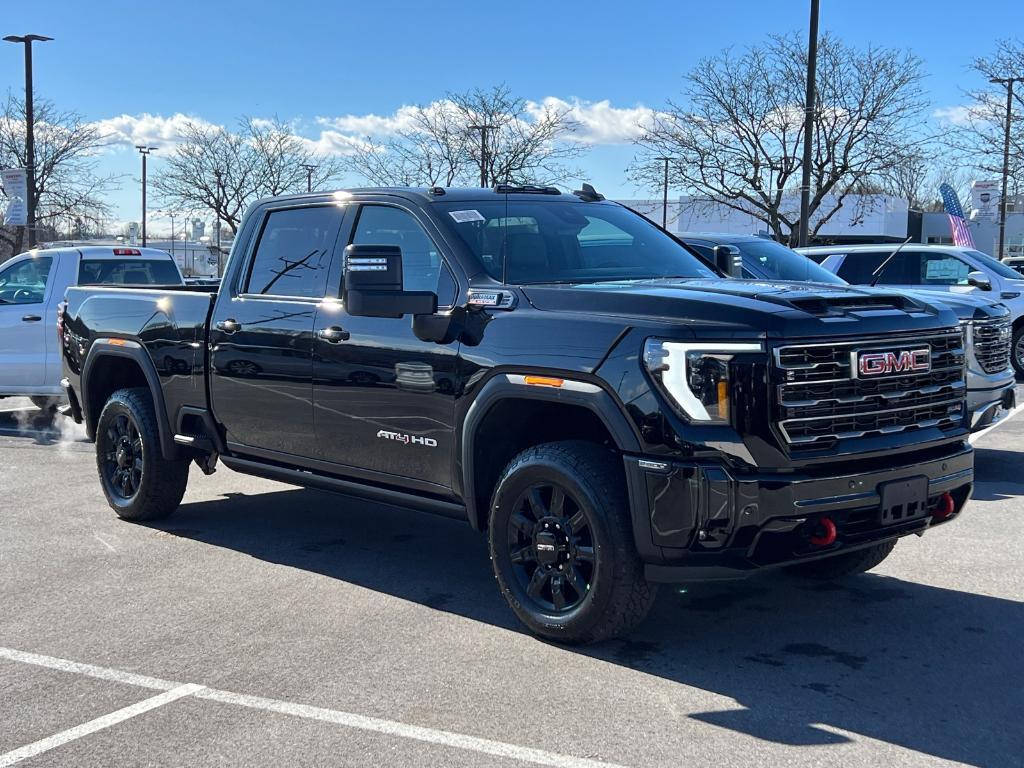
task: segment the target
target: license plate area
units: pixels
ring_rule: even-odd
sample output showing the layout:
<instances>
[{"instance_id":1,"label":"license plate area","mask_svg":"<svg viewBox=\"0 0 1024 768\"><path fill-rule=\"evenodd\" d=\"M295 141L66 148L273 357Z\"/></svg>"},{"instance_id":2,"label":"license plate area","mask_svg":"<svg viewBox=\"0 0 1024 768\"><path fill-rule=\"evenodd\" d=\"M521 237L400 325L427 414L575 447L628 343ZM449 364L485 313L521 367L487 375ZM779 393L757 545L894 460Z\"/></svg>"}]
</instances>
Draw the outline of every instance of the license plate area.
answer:
<instances>
[{"instance_id":1,"label":"license plate area","mask_svg":"<svg viewBox=\"0 0 1024 768\"><path fill-rule=\"evenodd\" d=\"M878 521L881 526L895 525L922 518L927 515L928 497L928 477L919 476L880 484L878 488L881 501Z\"/></svg>"}]
</instances>

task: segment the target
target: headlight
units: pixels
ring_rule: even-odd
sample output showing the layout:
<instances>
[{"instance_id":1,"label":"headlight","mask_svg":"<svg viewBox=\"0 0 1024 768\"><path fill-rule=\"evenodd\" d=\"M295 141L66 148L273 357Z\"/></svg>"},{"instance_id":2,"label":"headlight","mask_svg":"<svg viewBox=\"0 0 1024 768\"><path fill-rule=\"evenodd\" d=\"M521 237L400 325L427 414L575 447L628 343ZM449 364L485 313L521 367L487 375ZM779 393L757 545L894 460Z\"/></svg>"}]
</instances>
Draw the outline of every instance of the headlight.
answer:
<instances>
[{"instance_id":1,"label":"headlight","mask_svg":"<svg viewBox=\"0 0 1024 768\"><path fill-rule=\"evenodd\" d=\"M730 413L730 362L736 353L763 351L760 343L705 343L673 342L650 339L645 342L644 363L648 370L660 383L667 394L690 419L701 422L721 424L728 424Z\"/></svg>"}]
</instances>

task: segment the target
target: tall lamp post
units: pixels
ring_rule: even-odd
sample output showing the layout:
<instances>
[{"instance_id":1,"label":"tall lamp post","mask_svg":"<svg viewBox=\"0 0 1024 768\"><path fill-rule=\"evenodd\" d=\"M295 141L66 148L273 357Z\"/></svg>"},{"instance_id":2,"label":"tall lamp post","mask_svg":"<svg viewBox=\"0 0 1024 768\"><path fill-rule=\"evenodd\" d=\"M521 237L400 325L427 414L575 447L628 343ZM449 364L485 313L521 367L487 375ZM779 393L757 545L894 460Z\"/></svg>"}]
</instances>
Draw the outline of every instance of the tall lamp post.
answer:
<instances>
[{"instance_id":1,"label":"tall lamp post","mask_svg":"<svg viewBox=\"0 0 1024 768\"><path fill-rule=\"evenodd\" d=\"M663 208L662 225L663 229L667 229L667 215L668 193L669 171L669 164L672 158L667 156L655 157L655 159L663 162Z\"/></svg>"},{"instance_id":2,"label":"tall lamp post","mask_svg":"<svg viewBox=\"0 0 1024 768\"><path fill-rule=\"evenodd\" d=\"M1003 160L1001 186L999 230L999 240L996 258L1000 259L1004 258L1006 210L1006 203L1008 190L1009 156L1011 133L1013 99L1015 83L1024 83L1024 77L1020 76L1003 78L991 78L990 82L1005 86L1007 93L1004 133Z\"/></svg>"},{"instance_id":3,"label":"tall lamp post","mask_svg":"<svg viewBox=\"0 0 1024 768\"><path fill-rule=\"evenodd\" d=\"M482 189L488 187L487 158L488 148L487 137L488 131L496 128L497 126L492 124L482 123L467 126L471 130L478 130L481 134L481 160L480 164L481 172L481 180L480 185Z\"/></svg>"},{"instance_id":4,"label":"tall lamp post","mask_svg":"<svg viewBox=\"0 0 1024 768\"><path fill-rule=\"evenodd\" d=\"M157 147L142 145L135 145L142 157L142 211L141 224L142 244L143 248L147 246L147 159L149 154L154 151L157 151Z\"/></svg>"},{"instance_id":5,"label":"tall lamp post","mask_svg":"<svg viewBox=\"0 0 1024 768\"><path fill-rule=\"evenodd\" d=\"M817 44L818 40L819 0L811 0L806 83L803 158L802 170L800 215L798 233L798 242L800 246L808 245L811 172L813 128L815 109Z\"/></svg>"},{"instance_id":6,"label":"tall lamp post","mask_svg":"<svg viewBox=\"0 0 1024 768\"><path fill-rule=\"evenodd\" d=\"M301 167L306 171L307 179L307 193L311 193L312 189L312 173L320 166L313 164L302 164Z\"/></svg>"},{"instance_id":7,"label":"tall lamp post","mask_svg":"<svg viewBox=\"0 0 1024 768\"><path fill-rule=\"evenodd\" d=\"M218 277L223 277L223 270L220 239L220 206L222 182L222 171L215 168L214 173L216 181L216 206L214 223L215 233L215 239Z\"/></svg>"},{"instance_id":8,"label":"tall lamp post","mask_svg":"<svg viewBox=\"0 0 1024 768\"><path fill-rule=\"evenodd\" d=\"M30 249L36 245L35 212L36 202L35 198L34 137L33 73L32 66L32 43L50 41L54 38L32 34L21 36L10 35L4 37L3 41L24 44L25 70L25 103L26 125L26 196L28 245Z\"/></svg>"}]
</instances>

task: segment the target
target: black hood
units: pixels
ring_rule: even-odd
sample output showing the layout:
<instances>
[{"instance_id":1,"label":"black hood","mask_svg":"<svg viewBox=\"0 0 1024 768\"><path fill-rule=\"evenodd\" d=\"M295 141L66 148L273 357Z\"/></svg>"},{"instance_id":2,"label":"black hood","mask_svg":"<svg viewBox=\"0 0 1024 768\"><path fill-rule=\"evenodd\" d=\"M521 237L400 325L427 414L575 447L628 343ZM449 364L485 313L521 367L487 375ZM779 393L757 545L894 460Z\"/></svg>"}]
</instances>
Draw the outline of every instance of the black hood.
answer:
<instances>
[{"instance_id":1,"label":"black hood","mask_svg":"<svg viewBox=\"0 0 1024 768\"><path fill-rule=\"evenodd\" d=\"M559 285L531 285L523 289L529 301L539 310L613 315L647 319L687 328L699 336L733 337L762 335L784 338L871 334L932 329L957 325L957 316L946 307L929 304L918 297L897 292L847 285L728 279L658 279L652 280Z\"/></svg>"}]
</instances>

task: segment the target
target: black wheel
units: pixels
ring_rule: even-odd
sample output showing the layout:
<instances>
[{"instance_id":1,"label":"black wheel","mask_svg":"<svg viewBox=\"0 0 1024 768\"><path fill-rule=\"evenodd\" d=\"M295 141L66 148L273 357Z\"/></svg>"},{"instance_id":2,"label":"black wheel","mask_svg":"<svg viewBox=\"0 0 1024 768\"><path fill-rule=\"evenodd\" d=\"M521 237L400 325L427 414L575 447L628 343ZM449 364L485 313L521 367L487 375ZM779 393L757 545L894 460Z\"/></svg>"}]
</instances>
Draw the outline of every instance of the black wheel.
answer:
<instances>
[{"instance_id":1,"label":"black wheel","mask_svg":"<svg viewBox=\"0 0 1024 768\"><path fill-rule=\"evenodd\" d=\"M1013 366L1017 376L1024 377L1024 324L1022 326L1014 330L1012 338L1012 351L1011 358Z\"/></svg>"},{"instance_id":2,"label":"black wheel","mask_svg":"<svg viewBox=\"0 0 1024 768\"><path fill-rule=\"evenodd\" d=\"M99 418L96 433L96 454L99 477L109 505L122 518L135 521L158 519L167 516L177 508L184 494L188 478L189 460L165 460L161 452L155 411L149 391L143 388L117 390L110 396Z\"/></svg>"},{"instance_id":3,"label":"black wheel","mask_svg":"<svg viewBox=\"0 0 1024 768\"><path fill-rule=\"evenodd\" d=\"M881 563L893 550L897 543L895 539L863 549L792 566L788 569L791 573L804 577L821 580L833 580L868 571Z\"/></svg>"},{"instance_id":4,"label":"black wheel","mask_svg":"<svg viewBox=\"0 0 1024 768\"><path fill-rule=\"evenodd\" d=\"M655 599L656 587L647 583L632 537L622 465L613 453L594 443L571 441L536 446L517 455L503 472L493 496L489 520L489 544L492 563L500 590L519 618L534 634L564 643L587 643L627 632L644 619Z\"/></svg>"}]
</instances>

